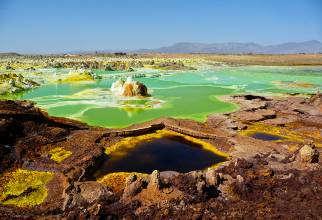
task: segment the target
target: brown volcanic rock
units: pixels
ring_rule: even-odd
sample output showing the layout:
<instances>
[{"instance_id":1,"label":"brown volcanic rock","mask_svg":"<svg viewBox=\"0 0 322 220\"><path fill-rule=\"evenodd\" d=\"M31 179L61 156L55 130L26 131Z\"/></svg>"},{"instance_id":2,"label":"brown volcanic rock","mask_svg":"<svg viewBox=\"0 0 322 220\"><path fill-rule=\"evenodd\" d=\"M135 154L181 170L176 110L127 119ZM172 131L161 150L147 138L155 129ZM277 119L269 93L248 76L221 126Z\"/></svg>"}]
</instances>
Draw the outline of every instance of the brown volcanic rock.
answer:
<instances>
[{"instance_id":1,"label":"brown volcanic rock","mask_svg":"<svg viewBox=\"0 0 322 220\"><path fill-rule=\"evenodd\" d=\"M90 204L97 202L103 202L105 199L106 201L113 197L113 193L109 191L108 187L105 186L95 181L88 181L86 182L81 182L79 186L78 186L80 190L80 194L81 196L85 201L86 202Z\"/></svg>"},{"instance_id":2,"label":"brown volcanic rock","mask_svg":"<svg viewBox=\"0 0 322 220\"><path fill-rule=\"evenodd\" d=\"M36 108L34 107L34 103L29 101L20 101L4 100L6 101L1 101L0 111L0 115L18 115L22 114L27 115L37 115L38 113Z\"/></svg>"},{"instance_id":3,"label":"brown volcanic rock","mask_svg":"<svg viewBox=\"0 0 322 220\"><path fill-rule=\"evenodd\" d=\"M66 138L73 130L87 128L84 124L67 119L50 117L34 106L33 103L24 101L0 101L0 145L10 149L10 156L7 158L14 158L14 164L3 164L3 167L8 167L25 163L28 162L33 161L40 156L43 146L52 143L56 143ZM0 155L0 163L4 163L8 160Z\"/></svg>"},{"instance_id":4,"label":"brown volcanic rock","mask_svg":"<svg viewBox=\"0 0 322 220\"><path fill-rule=\"evenodd\" d=\"M135 175L131 175L126 179L125 186L122 197L125 201L126 200L133 197L142 191L146 186L147 185L147 181L143 178L142 177L138 177Z\"/></svg>"},{"instance_id":5,"label":"brown volcanic rock","mask_svg":"<svg viewBox=\"0 0 322 220\"><path fill-rule=\"evenodd\" d=\"M268 109L258 109L254 111L239 111L235 113L232 113L232 117L242 122L255 122L262 121L268 119L272 119L276 117L276 113L274 110Z\"/></svg>"},{"instance_id":6,"label":"brown volcanic rock","mask_svg":"<svg viewBox=\"0 0 322 220\"><path fill-rule=\"evenodd\" d=\"M147 87L142 83L139 82L136 84L137 88L137 89L138 92L136 92L142 96L149 96L147 89Z\"/></svg>"}]
</instances>

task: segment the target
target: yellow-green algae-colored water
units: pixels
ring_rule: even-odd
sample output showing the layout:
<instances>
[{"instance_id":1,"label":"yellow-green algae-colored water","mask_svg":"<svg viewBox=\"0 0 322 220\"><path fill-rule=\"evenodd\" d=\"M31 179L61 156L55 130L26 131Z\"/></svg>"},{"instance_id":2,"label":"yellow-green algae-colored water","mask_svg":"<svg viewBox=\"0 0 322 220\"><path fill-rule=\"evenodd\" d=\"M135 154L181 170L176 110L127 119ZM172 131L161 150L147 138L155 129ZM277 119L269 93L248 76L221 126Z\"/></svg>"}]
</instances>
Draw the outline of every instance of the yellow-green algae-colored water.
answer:
<instances>
[{"instance_id":1,"label":"yellow-green algae-colored water","mask_svg":"<svg viewBox=\"0 0 322 220\"><path fill-rule=\"evenodd\" d=\"M26 99L35 101L38 106L48 111L50 115L66 117L80 120L91 125L110 127L125 127L135 123L143 122L161 117L169 117L191 119L204 122L208 114L228 112L236 110L237 106L231 103L224 102L219 99L222 95L249 93L281 94L286 93L313 93L322 89L322 67L278 67L244 66L242 67L218 67L204 68L194 71L163 71L143 69L138 69L133 72L117 72L93 70L103 78L93 81L74 83L58 83L54 81L48 81L40 87L20 95L18 99ZM125 79L129 76L144 83L148 88L152 96L145 99L117 97L111 93L110 88L113 82L120 78ZM40 71L48 78L54 78L58 75L67 74L69 70L61 69L44 69Z\"/></svg>"}]
</instances>

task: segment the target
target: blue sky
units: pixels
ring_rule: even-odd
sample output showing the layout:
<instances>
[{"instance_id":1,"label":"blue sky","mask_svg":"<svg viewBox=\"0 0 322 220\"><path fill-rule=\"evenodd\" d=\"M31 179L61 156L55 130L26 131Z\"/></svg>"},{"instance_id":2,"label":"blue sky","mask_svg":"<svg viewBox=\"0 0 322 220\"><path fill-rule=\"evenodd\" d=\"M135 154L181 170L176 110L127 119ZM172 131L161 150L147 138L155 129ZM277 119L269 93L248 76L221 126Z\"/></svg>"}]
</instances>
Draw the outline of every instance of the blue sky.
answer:
<instances>
[{"instance_id":1,"label":"blue sky","mask_svg":"<svg viewBox=\"0 0 322 220\"><path fill-rule=\"evenodd\" d=\"M255 42L265 44L272 44L293 41L318 40L322 41L322 0L193 0L60 0L0 0L0 51L13 51L27 53L45 53L87 50L152 48L169 45L178 42L201 42L205 43L226 42Z\"/></svg>"}]
</instances>

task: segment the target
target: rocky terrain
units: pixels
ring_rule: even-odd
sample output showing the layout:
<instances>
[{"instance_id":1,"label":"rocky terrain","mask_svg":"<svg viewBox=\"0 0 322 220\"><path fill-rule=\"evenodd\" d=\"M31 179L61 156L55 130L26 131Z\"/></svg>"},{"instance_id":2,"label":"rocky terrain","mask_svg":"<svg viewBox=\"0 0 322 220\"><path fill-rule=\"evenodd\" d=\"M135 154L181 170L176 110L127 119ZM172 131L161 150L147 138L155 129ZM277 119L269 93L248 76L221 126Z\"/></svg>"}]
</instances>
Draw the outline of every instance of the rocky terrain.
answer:
<instances>
[{"instance_id":1,"label":"rocky terrain","mask_svg":"<svg viewBox=\"0 0 322 220\"><path fill-rule=\"evenodd\" d=\"M35 55L33 56L8 56L0 57L0 70L15 70L19 69L30 70L36 70L42 68L65 68L82 69L91 70L95 69L111 71L133 71L134 69L146 67L148 68L164 70L194 70L192 59L186 59L182 57L158 57L147 55L138 55L134 54L126 55L113 55L109 54L95 55L89 54L91 55L62 55L40 56Z\"/></svg>"},{"instance_id":2,"label":"rocky terrain","mask_svg":"<svg viewBox=\"0 0 322 220\"><path fill-rule=\"evenodd\" d=\"M0 219L43 218L49 219L58 218L76 219L81 218L179 218L187 219L234 218L301 218L317 219L322 216L322 180L321 159L322 97L320 93L310 97L293 96L276 98L250 95L230 96L224 98L240 105L240 109L232 113L221 115L210 115L205 123L199 123L194 121L163 118L119 130L91 127L79 122L62 118L51 117L28 101L0 101ZM226 162L205 170L198 170L185 173L170 171L160 172L156 170L150 174L134 173L111 173L98 180L92 178L93 172L97 170L104 157L106 149L126 137L153 133L158 130L167 130L198 139L213 145L219 150L229 155Z\"/></svg>"},{"instance_id":3,"label":"rocky terrain","mask_svg":"<svg viewBox=\"0 0 322 220\"><path fill-rule=\"evenodd\" d=\"M0 95L22 92L23 91L37 87L39 85L38 83L19 74L11 73L0 73Z\"/></svg>"}]
</instances>

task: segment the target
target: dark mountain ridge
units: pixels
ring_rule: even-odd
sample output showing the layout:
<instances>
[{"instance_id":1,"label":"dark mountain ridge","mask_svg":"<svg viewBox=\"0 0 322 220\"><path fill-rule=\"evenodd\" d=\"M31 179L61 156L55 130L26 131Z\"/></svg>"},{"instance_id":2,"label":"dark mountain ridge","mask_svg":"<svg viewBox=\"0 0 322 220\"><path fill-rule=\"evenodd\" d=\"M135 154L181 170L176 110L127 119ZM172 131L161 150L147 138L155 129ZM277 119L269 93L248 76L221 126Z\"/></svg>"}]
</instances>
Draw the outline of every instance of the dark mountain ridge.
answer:
<instances>
[{"instance_id":1,"label":"dark mountain ridge","mask_svg":"<svg viewBox=\"0 0 322 220\"><path fill-rule=\"evenodd\" d=\"M322 42L315 40L299 42L291 42L273 45L267 45L267 46L251 42L247 43L230 42L224 43L213 43L209 44L205 43L200 43L182 42L174 44L170 46L157 48L158 49L143 49L135 51L141 53L203 53L226 54L245 54L249 53L260 54L283 54L306 53L322 53Z\"/></svg>"}]
</instances>

